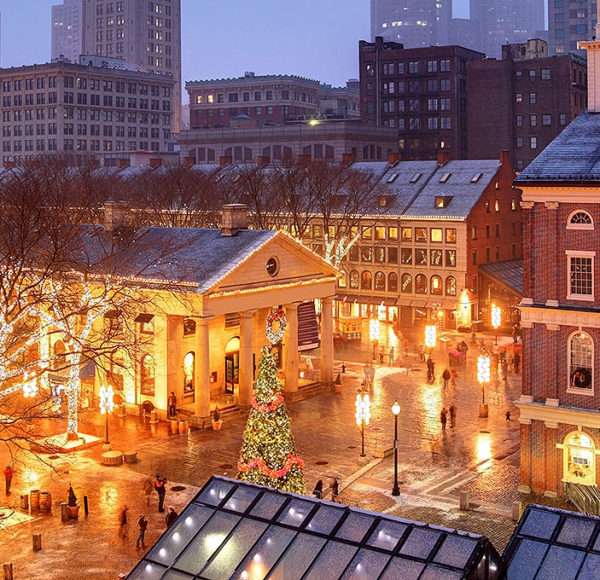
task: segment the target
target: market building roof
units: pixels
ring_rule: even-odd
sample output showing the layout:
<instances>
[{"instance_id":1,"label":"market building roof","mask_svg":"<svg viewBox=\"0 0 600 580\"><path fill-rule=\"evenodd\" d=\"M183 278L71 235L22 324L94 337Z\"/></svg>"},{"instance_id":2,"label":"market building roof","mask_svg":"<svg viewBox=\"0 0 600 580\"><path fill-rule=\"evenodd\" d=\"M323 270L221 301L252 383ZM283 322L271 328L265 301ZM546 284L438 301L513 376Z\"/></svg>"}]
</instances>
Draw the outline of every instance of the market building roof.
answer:
<instances>
[{"instance_id":1,"label":"market building roof","mask_svg":"<svg viewBox=\"0 0 600 580\"><path fill-rule=\"evenodd\" d=\"M584 111L577 116L527 167L515 180L516 185L531 183L548 183L555 182L581 184L591 182L595 184L600 180L600 114Z\"/></svg>"},{"instance_id":2,"label":"market building roof","mask_svg":"<svg viewBox=\"0 0 600 580\"><path fill-rule=\"evenodd\" d=\"M600 518L548 507L530 504L520 520L503 554L503 558L508 568L508 578L549 578L565 580L586 580L597 577L600 566Z\"/></svg>"},{"instance_id":3,"label":"market building roof","mask_svg":"<svg viewBox=\"0 0 600 580\"><path fill-rule=\"evenodd\" d=\"M499 285L504 286L509 290L515 292L522 297L523 291L523 260L510 260L512 261L499 262L484 264L479 266L479 273L487 276Z\"/></svg>"},{"instance_id":4,"label":"market building roof","mask_svg":"<svg viewBox=\"0 0 600 580\"><path fill-rule=\"evenodd\" d=\"M415 522L217 476L213 476L129 575L129 580L169 578L268 578L273 579L302 578L316 580L339 578L369 579L413 579L430 580L484 577L492 579L503 577L504 567L501 559L486 537Z\"/></svg>"}]
</instances>

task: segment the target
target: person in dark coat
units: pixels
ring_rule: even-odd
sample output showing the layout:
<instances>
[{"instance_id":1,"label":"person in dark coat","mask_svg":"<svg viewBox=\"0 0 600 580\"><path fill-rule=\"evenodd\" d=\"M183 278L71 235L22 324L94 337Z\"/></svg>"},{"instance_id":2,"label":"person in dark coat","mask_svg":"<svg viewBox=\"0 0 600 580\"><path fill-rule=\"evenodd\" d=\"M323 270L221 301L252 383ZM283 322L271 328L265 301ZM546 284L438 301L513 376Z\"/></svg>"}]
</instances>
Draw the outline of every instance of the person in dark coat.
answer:
<instances>
[{"instance_id":1,"label":"person in dark coat","mask_svg":"<svg viewBox=\"0 0 600 580\"><path fill-rule=\"evenodd\" d=\"M178 516L178 514L174 509L173 507L169 507L167 514L165 518L166 526L167 528L171 527L176 520Z\"/></svg>"},{"instance_id":2,"label":"person in dark coat","mask_svg":"<svg viewBox=\"0 0 600 580\"><path fill-rule=\"evenodd\" d=\"M453 428L455 427L456 411L456 407L454 403L455 402L452 402L449 407L450 423L450 427Z\"/></svg>"},{"instance_id":3,"label":"person in dark coat","mask_svg":"<svg viewBox=\"0 0 600 580\"><path fill-rule=\"evenodd\" d=\"M514 372L518 374L519 372L520 360L520 356L519 352L516 352L514 356L513 362L514 366Z\"/></svg>"},{"instance_id":4,"label":"person in dark coat","mask_svg":"<svg viewBox=\"0 0 600 580\"><path fill-rule=\"evenodd\" d=\"M138 524L139 532L136 543L136 548L140 548L145 549L144 538L145 534L148 524L148 519L141 513L138 519Z\"/></svg>"},{"instance_id":5,"label":"person in dark coat","mask_svg":"<svg viewBox=\"0 0 600 580\"><path fill-rule=\"evenodd\" d=\"M433 382L435 378L434 372L434 368L435 368L433 360L432 360L430 356L427 360L427 379L429 382Z\"/></svg>"},{"instance_id":6,"label":"person in dark coat","mask_svg":"<svg viewBox=\"0 0 600 580\"><path fill-rule=\"evenodd\" d=\"M323 483L322 479L319 479L316 484L314 488L312 493L317 499L321 499L322 498L323 488Z\"/></svg>"},{"instance_id":7,"label":"person in dark coat","mask_svg":"<svg viewBox=\"0 0 600 580\"><path fill-rule=\"evenodd\" d=\"M448 385L448 381L450 380L451 376L450 372L447 368L443 371L442 375L443 383L443 388L446 389Z\"/></svg>"},{"instance_id":8,"label":"person in dark coat","mask_svg":"<svg viewBox=\"0 0 600 580\"><path fill-rule=\"evenodd\" d=\"M157 474L156 479L154 486L156 491L157 491L159 500L158 509L159 512L164 512L164 501L166 492L166 488L165 486L166 482L166 478L162 478Z\"/></svg>"},{"instance_id":9,"label":"person in dark coat","mask_svg":"<svg viewBox=\"0 0 600 580\"><path fill-rule=\"evenodd\" d=\"M440 415L440 419L442 427L443 432L444 431L446 430L447 416L447 411L445 407L441 409Z\"/></svg>"}]
</instances>

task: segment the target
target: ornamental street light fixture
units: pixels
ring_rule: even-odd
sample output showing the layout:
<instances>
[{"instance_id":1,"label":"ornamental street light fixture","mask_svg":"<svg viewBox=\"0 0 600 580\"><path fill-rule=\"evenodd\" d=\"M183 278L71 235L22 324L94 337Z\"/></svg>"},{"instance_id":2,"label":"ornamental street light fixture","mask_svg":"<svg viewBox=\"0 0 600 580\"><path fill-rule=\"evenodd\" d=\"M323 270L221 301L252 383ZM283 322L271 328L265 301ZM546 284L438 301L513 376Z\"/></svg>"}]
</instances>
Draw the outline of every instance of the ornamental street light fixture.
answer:
<instances>
[{"instance_id":1,"label":"ornamental street light fixture","mask_svg":"<svg viewBox=\"0 0 600 580\"><path fill-rule=\"evenodd\" d=\"M485 401L485 383L490 382L490 358L486 353L479 356L477 362L477 377L482 389L482 402L479 409L479 418L488 418L488 406Z\"/></svg>"},{"instance_id":2,"label":"ornamental street light fixture","mask_svg":"<svg viewBox=\"0 0 600 580\"><path fill-rule=\"evenodd\" d=\"M425 328L425 346L430 349L432 349L436 346L437 329L435 325L427 325Z\"/></svg>"},{"instance_id":3,"label":"ornamental street light fixture","mask_svg":"<svg viewBox=\"0 0 600 580\"><path fill-rule=\"evenodd\" d=\"M369 323L369 337L371 341L373 351L372 358L376 358L376 351L379 340L380 334L380 321L376 318L372 318Z\"/></svg>"},{"instance_id":4,"label":"ornamental street light fixture","mask_svg":"<svg viewBox=\"0 0 600 580\"><path fill-rule=\"evenodd\" d=\"M400 495L400 492L398 484L398 416L400 412L400 407L399 402L395 401L392 407L392 412L394 415L394 483L392 492L392 496L396 496Z\"/></svg>"},{"instance_id":5,"label":"ornamental street light fixture","mask_svg":"<svg viewBox=\"0 0 600 580\"><path fill-rule=\"evenodd\" d=\"M110 386L102 386L99 391L100 403L99 402L101 414L105 415L105 436L104 449L110 449L108 419L108 414L113 412L114 406L114 400L113 402L114 393L112 387Z\"/></svg>"},{"instance_id":6,"label":"ornamental street light fixture","mask_svg":"<svg viewBox=\"0 0 600 580\"><path fill-rule=\"evenodd\" d=\"M35 376L33 376L28 373L24 374L24 381L22 387L23 394L24 398L32 398L36 396L38 392L38 388L36 382Z\"/></svg>"},{"instance_id":7,"label":"ornamental street light fixture","mask_svg":"<svg viewBox=\"0 0 600 580\"><path fill-rule=\"evenodd\" d=\"M498 329L501 325L501 308L492 304L491 311L491 324L495 331L495 344L498 344Z\"/></svg>"},{"instance_id":8,"label":"ornamental street light fixture","mask_svg":"<svg viewBox=\"0 0 600 580\"><path fill-rule=\"evenodd\" d=\"M355 416L357 425L361 428L361 457L366 457L365 451L364 430L365 424L369 424L370 420L370 410L371 402L367 391L364 388L362 391L358 391L355 402L356 412Z\"/></svg>"}]
</instances>

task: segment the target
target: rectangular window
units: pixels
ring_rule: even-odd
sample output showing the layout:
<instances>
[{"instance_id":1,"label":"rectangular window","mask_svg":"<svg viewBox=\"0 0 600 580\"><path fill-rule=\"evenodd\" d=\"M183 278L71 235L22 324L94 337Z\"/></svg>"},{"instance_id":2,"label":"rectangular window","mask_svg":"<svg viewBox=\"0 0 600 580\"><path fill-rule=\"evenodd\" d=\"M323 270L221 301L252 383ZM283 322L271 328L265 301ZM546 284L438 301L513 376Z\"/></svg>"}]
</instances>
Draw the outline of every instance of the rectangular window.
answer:
<instances>
[{"instance_id":1,"label":"rectangular window","mask_svg":"<svg viewBox=\"0 0 600 580\"><path fill-rule=\"evenodd\" d=\"M374 227L375 236L375 240L385 240L386 238L386 230L385 226L378 226Z\"/></svg>"},{"instance_id":2,"label":"rectangular window","mask_svg":"<svg viewBox=\"0 0 600 580\"><path fill-rule=\"evenodd\" d=\"M411 265L412 263L412 249L408 248L401 248L401 263L407 265Z\"/></svg>"},{"instance_id":3,"label":"rectangular window","mask_svg":"<svg viewBox=\"0 0 600 580\"><path fill-rule=\"evenodd\" d=\"M536 104L537 100L537 94L534 92L533 92L529 94L529 103L532 104Z\"/></svg>"},{"instance_id":4,"label":"rectangular window","mask_svg":"<svg viewBox=\"0 0 600 580\"><path fill-rule=\"evenodd\" d=\"M402 241L408 241L408 242L412 241L412 228L408 227L403 227L401 230L401 237Z\"/></svg>"},{"instance_id":5,"label":"rectangular window","mask_svg":"<svg viewBox=\"0 0 600 580\"><path fill-rule=\"evenodd\" d=\"M535 115L530 115L530 126L533 127L537 126L537 116Z\"/></svg>"},{"instance_id":6,"label":"rectangular window","mask_svg":"<svg viewBox=\"0 0 600 580\"><path fill-rule=\"evenodd\" d=\"M452 268L456 267L456 250L445 250L445 266L448 267L452 267Z\"/></svg>"},{"instance_id":7,"label":"rectangular window","mask_svg":"<svg viewBox=\"0 0 600 580\"><path fill-rule=\"evenodd\" d=\"M542 125L545 126L550 126L551 124L551 115L547 114L543 114L545 115L542 115Z\"/></svg>"},{"instance_id":8,"label":"rectangular window","mask_svg":"<svg viewBox=\"0 0 600 580\"><path fill-rule=\"evenodd\" d=\"M471 236L473 240L474 240L478 239L477 232L477 226L473 226L472 229Z\"/></svg>"},{"instance_id":9,"label":"rectangular window","mask_svg":"<svg viewBox=\"0 0 600 580\"><path fill-rule=\"evenodd\" d=\"M477 252L478 251L474 250L472 252L472 263L473 265L477 265Z\"/></svg>"},{"instance_id":10,"label":"rectangular window","mask_svg":"<svg viewBox=\"0 0 600 580\"><path fill-rule=\"evenodd\" d=\"M537 137L531 137L530 140L530 148L532 149L536 149L537 147Z\"/></svg>"},{"instance_id":11,"label":"rectangular window","mask_svg":"<svg viewBox=\"0 0 600 580\"><path fill-rule=\"evenodd\" d=\"M442 250L440 249L434 249L430 251L430 264L433 266L442 266Z\"/></svg>"},{"instance_id":12,"label":"rectangular window","mask_svg":"<svg viewBox=\"0 0 600 580\"><path fill-rule=\"evenodd\" d=\"M372 247L368 246L361 246L360 249L361 262L366 262L371 263L372 261Z\"/></svg>"},{"instance_id":13,"label":"rectangular window","mask_svg":"<svg viewBox=\"0 0 600 580\"><path fill-rule=\"evenodd\" d=\"M421 249L417 248L415 251L415 264L418 265L427 265L428 261L427 256L427 249Z\"/></svg>"},{"instance_id":14,"label":"rectangular window","mask_svg":"<svg viewBox=\"0 0 600 580\"><path fill-rule=\"evenodd\" d=\"M398 228L394 226L390 226L389 228L388 226L388 239L391 240L397 240L398 238Z\"/></svg>"},{"instance_id":15,"label":"rectangular window","mask_svg":"<svg viewBox=\"0 0 600 580\"><path fill-rule=\"evenodd\" d=\"M446 228L445 233L446 243L456 243L457 235L457 230L454 228Z\"/></svg>"},{"instance_id":16,"label":"rectangular window","mask_svg":"<svg viewBox=\"0 0 600 580\"><path fill-rule=\"evenodd\" d=\"M418 242L426 243L427 241L427 228L420 227L416 227L418 228L415 228L415 241Z\"/></svg>"},{"instance_id":17,"label":"rectangular window","mask_svg":"<svg viewBox=\"0 0 600 580\"><path fill-rule=\"evenodd\" d=\"M569 283L569 290L567 298L574 299L593 300L593 264L594 256L592 251L592 255L585 255L585 256L568 253L569 271L570 280Z\"/></svg>"},{"instance_id":18,"label":"rectangular window","mask_svg":"<svg viewBox=\"0 0 600 580\"><path fill-rule=\"evenodd\" d=\"M431 228L430 230L430 234L431 242L442 242L442 229L440 228Z\"/></svg>"},{"instance_id":19,"label":"rectangular window","mask_svg":"<svg viewBox=\"0 0 600 580\"><path fill-rule=\"evenodd\" d=\"M372 239L372 228L370 227L363 227L362 232L362 239Z\"/></svg>"},{"instance_id":20,"label":"rectangular window","mask_svg":"<svg viewBox=\"0 0 600 580\"><path fill-rule=\"evenodd\" d=\"M393 264L397 264L398 262L398 249L395 247L390 247L387 249L388 257L388 263Z\"/></svg>"}]
</instances>

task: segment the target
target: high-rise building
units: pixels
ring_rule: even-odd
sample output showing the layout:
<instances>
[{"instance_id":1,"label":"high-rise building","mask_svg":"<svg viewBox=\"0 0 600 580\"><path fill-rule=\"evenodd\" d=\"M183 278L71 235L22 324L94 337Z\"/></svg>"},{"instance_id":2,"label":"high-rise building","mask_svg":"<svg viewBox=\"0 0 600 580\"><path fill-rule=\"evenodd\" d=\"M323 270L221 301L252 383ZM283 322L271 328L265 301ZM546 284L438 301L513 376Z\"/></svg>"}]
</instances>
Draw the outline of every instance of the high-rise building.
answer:
<instances>
[{"instance_id":1,"label":"high-rise building","mask_svg":"<svg viewBox=\"0 0 600 580\"><path fill-rule=\"evenodd\" d=\"M178 134L181 124L182 93L181 72L181 0L143 1L133 0L106 1L102 0L83 0L82 10L83 34L83 55L101 55L124 59L127 63L140 66L150 72L163 75L170 74L175 82L173 94L173 131Z\"/></svg>"},{"instance_id":2,"label":"high-rise building","mask_svg":"<svg viewBox=\"0 0 600 580\"><path fill-rule=\"evenodd\" d=\"M448 29L452 16L452 0L371 0L371 37L373 41L376 37L380 36L389 41L400 42L407 48L427 47L435 45L444 45L448 43Z\"/></svg>"},{"instance_id":3,"label":"high-rise building","mask_svg":"<svg viewBox=\"0 0 600 580\"><path fill-rule=\"evenodd\" d=\"M83 32L82 19L82 0L63 0L63 4L52 6L52 36L51 57L53 60L63 57L75 63L77 63L82 50L82 36Z\"/></svg>"},{"instance_id":4,"label":"high-rise building","mask_svg":"<svg viewBox=\"0 0 600 580\"><path fill-rule=\"evenodd\" d=\"M550 54L575 53L585 57L585 50L578 48L578 42L591 40L595 36L594 28L596 24L596 0L548 0L548 34Z\"/></svg>"},{"instance_id":5,"label":"high-rise building","mask_svg":"<svg viewBox=\"0 0 600 580\"><path fill-rule=\"evenodd\" d=\"M534 39L526 43L503 45L503 60L490 59L469 63L467 75L468 79L468 147L469 159L486 159L505 150L509 150L514 169L521 171L586 107L586 95L587 77L585 60L573 54L548 57L548 45L544 40Z\"/></svg>"},{"instance_id":6,"label":"high-rise building","mask_svg":"<svg viewBox=\"0 0 600 580\"><path fill-rule=\"evenodd\" d=\"M361 116L364 124L396 128L398 134L399 146L403 159L418 160L436 159L439 149L449 149L453 159L467 159L467 62L482 59L486 55L457 46L438 46L408 49L397 43L384 41L381 37L377 37L374 43L359 41L360 101Z\"/></svg>"}]
</instances>

